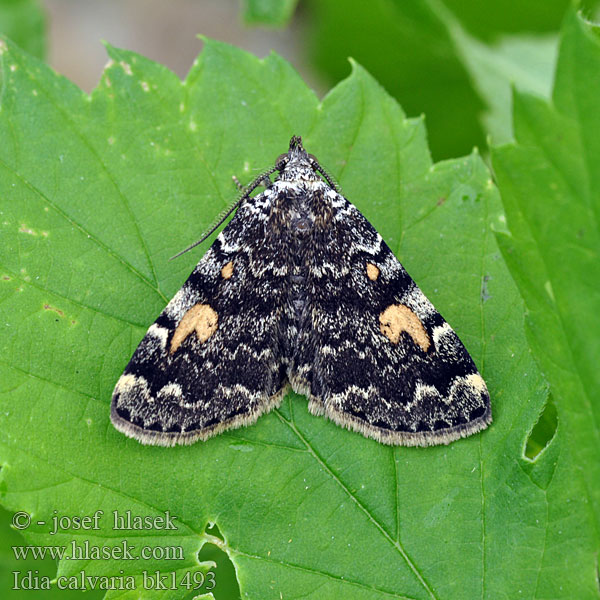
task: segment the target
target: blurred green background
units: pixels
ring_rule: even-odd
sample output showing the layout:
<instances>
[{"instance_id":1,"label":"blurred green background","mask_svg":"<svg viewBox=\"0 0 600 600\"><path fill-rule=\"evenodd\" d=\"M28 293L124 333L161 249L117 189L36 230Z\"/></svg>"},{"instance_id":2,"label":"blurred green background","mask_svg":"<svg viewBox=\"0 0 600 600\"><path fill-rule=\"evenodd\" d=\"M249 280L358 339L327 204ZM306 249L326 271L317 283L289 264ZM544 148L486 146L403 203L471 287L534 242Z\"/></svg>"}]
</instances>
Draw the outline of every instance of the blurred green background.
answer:
<instances>
[{"instance_id":1,"label":"blurred green background","mask_svg":"<svg viewBox=\"0 0 600 600\"><path fill-rule=\"evenodd\" d=\"M557 33L570 0L502 0L488 4L475 0L373 0L367 3L356 0L248 0L173 0L167 3L156 0L0 0L0 29L31 53L46 58L50 65L88 92L95 87L107 58L100 40L139 52L184 77L203 44L195 35L200 33L230 43L263 57L272 49L292 63L320 96L349 73L349 55L359 62L398 100L409 117L425 114L431 151L435 160L465 155L476 145L484 152L490 135L493 144L510 140L510 86L544 95L549 93L556 53ZM587 0L577 5L592 20L598 16L598 0Z\"/></svg>"}]
</instances>

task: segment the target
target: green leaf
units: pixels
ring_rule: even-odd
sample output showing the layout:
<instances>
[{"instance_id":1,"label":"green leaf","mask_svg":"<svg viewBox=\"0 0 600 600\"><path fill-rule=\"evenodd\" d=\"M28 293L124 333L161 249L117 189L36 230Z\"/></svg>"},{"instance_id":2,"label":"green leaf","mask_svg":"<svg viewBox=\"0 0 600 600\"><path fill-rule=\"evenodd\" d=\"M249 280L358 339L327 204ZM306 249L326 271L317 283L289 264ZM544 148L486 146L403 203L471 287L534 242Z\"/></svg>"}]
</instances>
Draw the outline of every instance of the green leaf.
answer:
<instances>
[{"instance_id":1,"label":"green leaf","mask_svg":"<svg viewBox=\"0 0 600 600\"><path fill-rule=\"evenodd\" d=\"M245 22L249 24L281 27L287 24L291 18L298 0L243 0L243 15Z\"/></svg>"},{"instance_id":2,"label":"green leaf","mask_svg":"<svg viewBox=\"0 0 600 600\"><path fill-rule=\"evenodd\" d=\"M407 119L395 101L359 66L320 103L289 65L275 54L261 61L232 47L209 40L183 84L169 70L136 54L108 47L111 61L91 98L7 41L0 45L1 90L0 121L0 327L0 499L7 510L32 513L32 525L23 532L30 544L84 544L119 549L124 543L157 552L149 559L60 560L57 576L130 574L139 582L144 570L189 574L212 569L197 556L206 543L223 549L234 564L243 597L264 600L284 598L535 598L550 585L564 585L563 598L589 598L589 581L579 579L571 561L581 559L580 541L586 508L569 490L572 464L562 427L533 463L523 452L546 399L546 388L526 345L521 298L501 257L492 228L504 230L499 197L479 155L431 164L422 119ZM307 413L307 398L290 394L280 407L253 425L192 446L172 448L146 447L122 436L109 423L111 389L149 324L184 281L200 252L169 263L167 259L194 239L235 194L230 175L249 181L285 150L292 134L302 134L306 145L339 180L345 192L382 233L417 282L458 332L489 383L495 420L487 431L443 448L389 448ZM113 513L146 516L176 515L177 530L114 530ZM91 516L102 509L98 530L48 531L53 516ZM565 496L573 500L561 523L560 539L548 539L554 525L548 516L564 508ZM166 560L165 548L181 549L181 558ZM190 590L177 589L169 597L183 597ZM209 527L217 524L222 540Z\"/></svg>"},{"instance_id":3,"label":"green leaf","mask_svg":"<svg viewBox=\"0 0 600 600\"><path fill-rule=\"evenodd\" d=\"M565 12L571 5L570 0L530 0L526 2L519 2L515 0L496 0L492 2L482 2L478 0L443 0L446 6L460 17L466 30L481 39L492 42L499 36L507 34L540 33L551 33L559 29ZM591 12L598 5L598 0L584 0L577 3Z\"/></svg>"},{"instance_id":4,"label":"green leaf","mask_svg":"<svg viewBox=\"0 0 600 600\"><path fill-rule=\"evenodd\" d=\"M597 552L600 542L600 408L597 395L600 379L597 362L600 355L600 287L600 124L597 100L600 94L600 28L570 13L564 25L552 103L518 92L514 98L516 143L494 150L493 161L507 215L510 234L498 236L504 255L527 305L527 335L535 357L550 384L556 405L558 429L564 436L563 453L572 464L569 488L561 505L553 509L554 527L549 531L548 544L551 548L562 536L565 515L577 510L571 502L578 502L587 510L581 514L580 558L570 556L580 575L597 594Z\"/></svg>"},{"instance_id":5,"label":"green leaf","mask_svg":"<svg viewBox=\"0 0 600 600\"><path fill-rule=\"evenodd\" d=\"M473 85L487 104L487 108L479 117L494 144L506 143L512 140L512 87L522 92L530 92L550 98L557 48L557 36L553 35L542 36L520 35L505 36L491 45L487 45L468 35L459 25L451 28L452 37L468 71Z\"/></svg>"},{"instance_id":6,"label":"green leaf","mask_svg":"<svg viewBox=\"0 0 600 600\"><path fill-rule=\"evenodd\" d=\"M49 556L43 559L31 557L17 559L13 548L27 545L26 540L14 529L10 526L13 515L0 508L0 538L4 542L0 547L0 588L2 592L2 597L11 600L29 600L35 595L36 600L60 600L66 598L73 599L81 596L84 592L74 591L65 591L54 588L47 590L31 588L35 583L35 577L52 579L56 571L56 562ZM85 592L85 600L98 600L105 596L102 590ZM27 575L31 574L31 583L27 588L26 581Z\"/></svg>"},{"instance_id":7,"label":"green leaf","mask_svg":"<svg viewBox=\"0 0 600 600\"><path fill-rule=\"evenodd\" d=\"M38 0L0 0L0 32L10 38L22 48L31 54L40 58L44 58L46 51L46 37L45 14Z\"/></svg>"}]
</instances>

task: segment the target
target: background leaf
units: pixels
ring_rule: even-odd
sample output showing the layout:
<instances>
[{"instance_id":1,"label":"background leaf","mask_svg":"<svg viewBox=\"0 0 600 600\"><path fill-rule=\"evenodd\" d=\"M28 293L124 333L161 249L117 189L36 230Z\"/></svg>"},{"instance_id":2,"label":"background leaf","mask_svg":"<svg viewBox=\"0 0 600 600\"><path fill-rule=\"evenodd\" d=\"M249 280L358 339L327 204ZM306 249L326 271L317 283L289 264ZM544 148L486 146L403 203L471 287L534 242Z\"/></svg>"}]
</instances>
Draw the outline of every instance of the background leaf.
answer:
<instances>
[{"instance_id":1,"label":"background leaf","mask_svg":"<svg viewBox=\"0 0 600 600\"><path fill-rule=\"evenodd\" d=\"M182 560L61 560L58 575L125 573L139 578L142 571L208 572L213 565L199 564L198 551L210 542L223 549L234 563L243 598L402 598L541 597L550 586L565 585L554 597L590 597L590 578L581 579L572 565L588 548L579 549L586 507L567 487L573 464L562 427L533 463L522 454L544 404L547 392L524 339L522 301L497 248L492 229L504 230L498 194L478 154L432 165L422 119L407 119L395 101L359 66L320 103L287 63L274 54L263 60L209 40L183 84L167 69L136 54L108 47L111 61L91 98L6 41L0 46L1 88L0 137L0 210L3 244L0 250L0 498L6 509L31 512L34 523L24 534L31 544L67 544L75 539L114 548L125 541L137 548L181 548ZM303 134L306 146L339 180L345 192L381 232L417 282L459 333L487 380L492 396L495 423L486 432L441 448L388 448L307 413L305 398L289 394L279 410L261 418L257 424L186 448L144 447L113 430L108 417L112 388L144 331L183 282L198 257L191 253L170 264L166 259L194 239L235 194L230 175L249 181L286 149L291 134ZM168 510L178 518L179 529L123 532L112 529L112 511L157 516ZM48 527L35 524L53 514L86 515L100 509L106 514L99 531L48 533ZM548 541L556 523L549 518L572 500L558 538ZM215 522L223 539L208 528ZM186 597L182 589L168 597Z\"/></svg>"},{"instance_id":2,"label":"background leaf","mask_svg":"<svg viewBox=\"0 0 600 600\"><path fill-rule=\"evenodd\" d=\"M590 593L597 575L600 514L600 409L598 394L600 379L597 362L600 351L600 326L598 322L600 307L600 151L600 121L596 104L600 93L600 29L571 14L565 22L552 103L525 94L515 93L515 143L493 151L493 161L508 219L510 233L499 236L504 255L527 304L527 334L534 354L550 384L556 401L559 429L564 431L564 453L572 463L569 486L562 508L555 506L554 523L547 540L550 547L562 535L564 519L576 512L571 502L580 502L586 509L579 547L581 554L576 566L582 578L590 582Z\"/></svg>"},{"instance_id":3,"label":"background leaf","mask_svg":"<svg viewBox=\"0 0 600 600\"><path fill-rule=\"evenodd\" d=\"M483 40L492 41L499 35L507 33L521 33L526 32L549 33L559 29L566 11L571 7L572 3L568 0L527 0L523 2L518 2L514 0L500 0L493 3L486 4L473 0L444 0L444 4L451 10L460 17L465 27L473 34ZM590 10L597 6L597 2L592 0L579 2L580 6Z\"/></svg>"},{"instance_id":4,"label":"background leaf","mask_svg":"<svg viewBox=\"0 0 600 600\"><path fill-rule=\"evenodd\" d=\"M275 26L283 26L289 21L297 4L297 0L243 0L243 16L246 23L251 24Z\"/></svg>"},{"instance_id":5,"label":"background leaf","mask_svg":"<svg viewBox=\"0 0 600 600\"><path fill-rule=\"evenodd\" d=\"M512 89L515 88L522 92L529 92L550 98L557 51L558 37L553 34L545 36L518 35L504 36L489 46L470 36L459 26L454 26L451 30L457 51L461 57L469 73L472 84L486 104L486 109L479 115L479 119L492 143L497 144L510 142L513 136L512 123Z\"/></svg>"}]
</instances>

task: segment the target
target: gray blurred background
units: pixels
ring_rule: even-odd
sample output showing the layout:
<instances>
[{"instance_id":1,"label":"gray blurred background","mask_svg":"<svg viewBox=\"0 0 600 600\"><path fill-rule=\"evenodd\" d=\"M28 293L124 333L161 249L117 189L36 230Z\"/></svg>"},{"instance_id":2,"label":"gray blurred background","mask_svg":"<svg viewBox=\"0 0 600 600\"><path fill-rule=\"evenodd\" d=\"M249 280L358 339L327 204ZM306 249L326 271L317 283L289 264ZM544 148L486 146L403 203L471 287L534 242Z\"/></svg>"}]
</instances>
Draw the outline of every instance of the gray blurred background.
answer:
<instances>
[{"instance_id":1,"label":"gray blurred background","mask_svg":"<svg viewBox=\"0 0 600 600\"><path fill-rule=\"evenodd\" d=\"M272 49L292 63L308 84L317 89L320 95L326 90L326 85L309 67L302 48L303 29L306 25L301 5L296 12L288 28L280 29L246 26L242 23L241 4L239 0L43 0L48 19L48 61L53 68L74 82L88 93L96 86L107 58L101 39L115 46L134 51L167 66L183 78L203 46L196 34L201 34L236 45L260 57L267 55Z\"/></svg>"}]
</instances>

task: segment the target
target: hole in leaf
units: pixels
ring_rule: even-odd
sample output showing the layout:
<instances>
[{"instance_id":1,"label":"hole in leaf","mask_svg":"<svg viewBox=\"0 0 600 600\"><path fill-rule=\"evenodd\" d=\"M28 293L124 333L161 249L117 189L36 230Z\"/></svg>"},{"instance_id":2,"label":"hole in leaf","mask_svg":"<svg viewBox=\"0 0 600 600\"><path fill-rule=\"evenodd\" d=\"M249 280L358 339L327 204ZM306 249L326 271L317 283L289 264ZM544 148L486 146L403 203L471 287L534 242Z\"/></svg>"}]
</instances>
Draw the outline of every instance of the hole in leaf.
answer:
<instances>
[{"instance_id":1,"label":"hole in leaf","mask_svg":"<svg viewBox=\"0 0 600 600\"><path fill-rule=\"evenodd\" d=\"M241 595L234 566L229 557L226 553L214 544L206 543L199 552L198 558L201 562L206 561L213 561L218 566L214 570L215 588L210 590L216 600L241 600ZM224 539L216 524L209 524L206 529L206 533L221 540Z\"/></svg>"},{"instance_id":2,"label":"hole in leaf","mask_svg":"<svg viewBox=\"0 0 600 600\"><path fill-rule=\"evenodd\" d=\"M207 528L206 526L205 532L210 535L218 538L223 541L224 541L223 535L221 533L216 523L208 523Z\"/></svg>"},{"instance_id":3,"label":"hole in leaf","mask_svg":"<svg viewBox=\"0 0 600 600\"><path fill-rule=\"evenodd\" d=\"M531 461L535 461L541 452L546 448L553 438L556 432L558 424L558 417L555 405L550 394L545 407L536 424L533 428L527 441L524 454L526 458Z\"/></svg>"}]
</instances>

